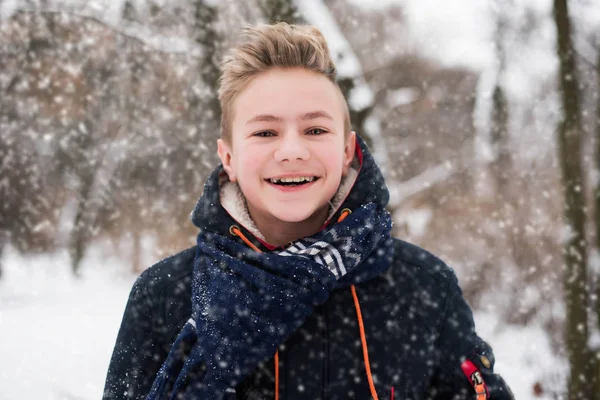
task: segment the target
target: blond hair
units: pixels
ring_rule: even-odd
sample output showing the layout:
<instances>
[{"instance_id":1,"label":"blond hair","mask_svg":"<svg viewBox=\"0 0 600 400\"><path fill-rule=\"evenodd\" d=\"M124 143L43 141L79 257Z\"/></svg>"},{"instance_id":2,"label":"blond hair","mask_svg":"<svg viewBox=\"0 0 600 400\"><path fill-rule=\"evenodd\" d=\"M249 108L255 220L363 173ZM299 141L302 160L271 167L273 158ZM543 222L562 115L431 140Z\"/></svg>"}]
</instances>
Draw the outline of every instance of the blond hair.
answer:
<instances>
[{"instance_id":1,"label":"blond hair","mask_svg":"<svg viewBox=\"0 0 600 400\"><path fill-rule=\"evenodd\" d=\"M314 26L304 25L292 25L282 22L272 25L258 25L245 27L243 36L246 40L230 50L223 60L221 67L221 73L218 95L221 108L221 137L226 140L231 140L233 113L233 105L236 98L254 77L273 68L303 68L326 76L340 91L340 95L345 111L344 131L346 136L350 133L351 127L348 107L340 88L336 81L336 67L330 55L326 40L321 31Z\"/></svg>"}]
</instances>

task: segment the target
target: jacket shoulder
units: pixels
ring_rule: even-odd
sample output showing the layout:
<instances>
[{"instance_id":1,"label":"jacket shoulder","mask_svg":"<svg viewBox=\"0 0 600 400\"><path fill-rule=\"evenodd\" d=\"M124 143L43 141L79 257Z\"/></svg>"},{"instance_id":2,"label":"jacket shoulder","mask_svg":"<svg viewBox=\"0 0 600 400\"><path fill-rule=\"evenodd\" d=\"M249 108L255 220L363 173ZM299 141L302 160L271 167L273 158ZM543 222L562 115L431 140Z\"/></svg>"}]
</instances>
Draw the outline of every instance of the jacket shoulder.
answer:
<instances>
[{"instance_id":1,"label":"jacket shoulder","mask_svg":"<svg viewBox=\"0 0 600 400\"><path fill-rule=\"evenodd\" d=\"M394 238L394 252L392 266L389 270L388 277L396 303L403 307L426 327L431 334L437 335L443 320L446 308L450 298L460 291L455 273L446 263L431 253L413 244Z\"/></svg>"},{"instance_id":2,"label":"jacket shoulder","mask_svg":"<svg viewBox=\"0 0 600 400\"><path fill-rule=\"evenodd\" d=\"M138 278L135 284L139 290L141 290L150 296L157 295L167 290L170 286L191 276L193 272L193 263L195 256L197 246L193 246L180 252L166 258L153 265L144 271Z\"/></svg>"},{"instance_id":3,"label":"jacket shoulder","mask_svg":"<svg viewBox=\"0 0 600 400\"><path fill-rule=\"evenodd\" d=\"M416 245L394 238L394 251L393 264L397 273L405 274L407 273L422 284L438 286L441 289L458 286L458 280L453 269L439 258L428 251Z\"/></svg>"}]
</instances>

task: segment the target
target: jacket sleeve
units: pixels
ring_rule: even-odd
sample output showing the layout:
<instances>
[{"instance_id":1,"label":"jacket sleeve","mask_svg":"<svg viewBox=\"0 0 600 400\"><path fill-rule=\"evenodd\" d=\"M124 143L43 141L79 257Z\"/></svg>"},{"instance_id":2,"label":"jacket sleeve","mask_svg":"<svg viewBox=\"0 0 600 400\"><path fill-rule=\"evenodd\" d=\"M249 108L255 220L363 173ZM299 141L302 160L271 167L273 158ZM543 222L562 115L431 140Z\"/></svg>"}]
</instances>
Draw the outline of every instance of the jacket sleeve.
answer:
<instances>
[{"instance_id":1,"label":"jacket sleeve","mask_svg":"<svg viewBox=\"0 0 600 400\"><path fill-rule=\"evenodd\" d=\"M130 399L145 399L150 389L154 379L161 365L167 354L164 348L164 338L157 333L157 329L153 325L153 315L156 311L151 298L146 292L144 281L144 274L134 284L129 297L118 334L107 374L103 396L103 400Z\"/></svg>"},{"instance_id":2,"label":"jacket sleeve","mask_svg":"<svg viewBox=\"0 0 600 400\"><path fill-rule=\"evenodd\" d=\"M429 391L430 398L441 400L446 399L475 399L475 391L461 367L465 360L471 361L480 372L489 392L489 400L514 400L514 396L506 383L500 375L494 373L494 355L490 346L476 334L472 311L466 302L458 285L456 278L452 273L447 296L445 316L439 329L438 346L439 355L436 370Z\"/></svg>"}]
</instances>

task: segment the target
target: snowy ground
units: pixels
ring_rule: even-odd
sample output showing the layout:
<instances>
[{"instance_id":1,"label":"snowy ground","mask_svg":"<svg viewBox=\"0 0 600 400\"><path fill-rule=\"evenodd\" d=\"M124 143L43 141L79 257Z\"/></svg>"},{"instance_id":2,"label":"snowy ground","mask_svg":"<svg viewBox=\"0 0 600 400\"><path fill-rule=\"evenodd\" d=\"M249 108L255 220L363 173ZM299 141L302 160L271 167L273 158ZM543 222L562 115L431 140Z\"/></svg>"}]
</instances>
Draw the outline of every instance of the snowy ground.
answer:
<instances>
[{"instance_id":1,"label":"snowy ground","mask_svg":"<svg viewBox=\"0 0 600 400\"><path fill-rule=\"evenodd\" d=\"M9 248L4 254L5 276L0 285L0 399L47 399L52 400L101 399L105 375L127 297L135 277L124 272L128 270L124 262L110 256L110 252L96 248L84 263L82 279L73 279L68 268L68 259L65 253L24 258ZM533 397L532 386L538 380L543 383L553 376L561 377L557 365L565 365L551 351L543 331L535 327L509 327L499 323L495 315L478 313L476 317L479 333L494 347L497 358L497 371L503 375L519 400L542 399L551 397Z\"/></svg>"},{"instance_id":2,"label":"snowy ground","mask_svg":"<svg viewBox=\"0 0 600 400\"><path fill-rule=\"evenodd\" d=\"M100 399L102 394L104 379L127 296L134 279L133 275L123 276L121 271L127 271L122 262L101 256L85 263L83 279L74 279L69 271L67 254L23 258L9 250L5 257L5 281L0 283L0 324L1 328L0 353L0 399L47 399L51 400Z\"/></svg>"}]
</instances>

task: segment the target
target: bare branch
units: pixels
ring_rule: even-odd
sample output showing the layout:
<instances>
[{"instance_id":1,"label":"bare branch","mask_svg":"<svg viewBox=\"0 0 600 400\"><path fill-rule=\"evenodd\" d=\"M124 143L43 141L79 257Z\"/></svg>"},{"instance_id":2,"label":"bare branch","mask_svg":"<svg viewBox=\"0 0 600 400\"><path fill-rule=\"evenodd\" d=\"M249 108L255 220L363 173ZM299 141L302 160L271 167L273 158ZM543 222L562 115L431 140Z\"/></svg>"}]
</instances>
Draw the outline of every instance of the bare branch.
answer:
<instances>
[{"instance_id":1,"label":"bare branch","mask_svg":"<svg viewBox=\"0 0 600 400\"><path fill-rule=\"evenodd\" d=\"M153 33L145 25L129 22L129 26L124 26L120 28L96 16L90 14L68 10L59 10L45 9L39 10L33 9L29 10L25 9L20 9L15 14L41 14L45 15L60 14L65 14L94 22L105 27L122 36L135 41L148 48L160 53L185 56L187 58L200 58L203 52L201 47L195 44L195 42L186 38L175 36L167 36ZM169 44L179 49L172 50L166 47Z\"/></svg>"}]
</instances>

